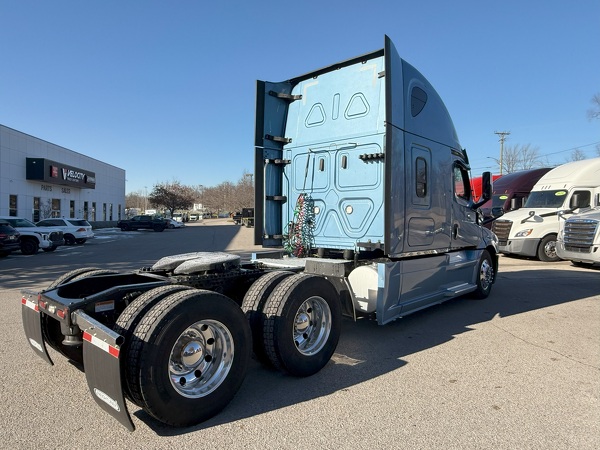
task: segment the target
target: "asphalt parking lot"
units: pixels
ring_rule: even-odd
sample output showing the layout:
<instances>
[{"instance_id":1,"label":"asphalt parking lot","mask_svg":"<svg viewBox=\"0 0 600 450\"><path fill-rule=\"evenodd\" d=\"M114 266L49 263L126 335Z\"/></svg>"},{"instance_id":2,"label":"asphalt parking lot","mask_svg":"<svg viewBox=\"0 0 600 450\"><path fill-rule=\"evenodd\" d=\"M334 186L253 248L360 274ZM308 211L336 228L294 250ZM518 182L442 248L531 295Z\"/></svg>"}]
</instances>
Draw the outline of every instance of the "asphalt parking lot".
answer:
<instances>
[{"instance_id":1,"label":"asphalt parking lot","mask_svg":"<svg viewBox=\"0 0 600 450\"><path fill-rule=\"evenodd\" d=\"M0 331L2 350L0 370L0 436L3 448L19 449L42 448L62 449L101 448L165 449L169 448L256 449L337 448L452 449L597 449L600 444L600 270L574 267L569 262L547 263L501 256L499 276L489 299L480 301L459 298L380 327L371 321L344 320L341 340L332 361L319 373L309 378L294 378L264 367L254 360L239 392L223 413L196 427L175 429L160 424L132 404L128 405L137 431L130 433L97 406L88 390L83 372L53 352L55 366L49 366L31 351L22 331L20 289L42 289L60 274L80 266L97 266L126 270L139 268L167 255L195 251L228 250L246 257L259 247L252 246L251 230L223 221L207 222L161 233L99 230L95 239L81 246L59 248L56 252L27 256L16 254L0 260L0 303L3 307Z\"/></svg>"}]
</instances>

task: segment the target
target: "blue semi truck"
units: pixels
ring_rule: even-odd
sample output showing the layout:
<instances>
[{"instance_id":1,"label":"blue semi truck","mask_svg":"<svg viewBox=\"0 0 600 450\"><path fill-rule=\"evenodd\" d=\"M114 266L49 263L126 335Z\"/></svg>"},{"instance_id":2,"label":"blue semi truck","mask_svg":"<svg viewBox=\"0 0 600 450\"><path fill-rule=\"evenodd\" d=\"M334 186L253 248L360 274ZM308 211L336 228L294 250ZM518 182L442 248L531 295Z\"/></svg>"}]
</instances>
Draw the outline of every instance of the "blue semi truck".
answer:
<instances>
[{"instance_id":1,"label":"blue semi truck","mask_svg":"<svg viewBox=\"0 0 600 450\"><path fill-rule=\"evenodd\" d=\"M188 426L210 418L228 404L243 381L252 351L259 360L295 376L310 376L329 362L339 339L342 317L373 319L382 325L423 308L465 295L483 299L490 294L498 269L496 236L481 225L480 205L491 197L490 173L483 173L483 197L477 203L472 199L467 152L461 148L451 119L440 97L424 76L400 57L387 36L382 49L281 82L257 82L255 149L255 241L265 247L248 262L233 254L195 252L163 258L150 267L120 274L101 268L79 268L60 277L40 293L24 291L22 301L23 324L29 344L38 355L52 364L50 348L83 365L91 393L99 406L132 431L134 427L127 409L126 398L157 419L173 426Z\"/></svg>"}]
</instances>

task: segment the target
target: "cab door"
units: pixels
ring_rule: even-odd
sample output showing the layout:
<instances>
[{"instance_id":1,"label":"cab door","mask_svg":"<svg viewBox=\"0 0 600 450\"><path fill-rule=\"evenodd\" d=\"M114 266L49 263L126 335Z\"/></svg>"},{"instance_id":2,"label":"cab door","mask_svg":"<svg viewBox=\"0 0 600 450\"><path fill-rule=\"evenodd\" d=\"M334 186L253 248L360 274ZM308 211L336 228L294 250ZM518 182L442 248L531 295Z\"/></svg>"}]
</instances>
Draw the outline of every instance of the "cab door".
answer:
<instances>
[{"instance_id":1,"label":"cab door","mask_svg":"<svg viewBox=\"0 0 600 450\"><path fill-rule=\"evenodd\" d=\"M455 161L453 165L453 189L454 187L452 207L451 248L455 249L479 246L482 239L480 227L476 222L477 218L476 211L472 210L470 206L472 203L472 191L467 167L460 161Z\"/></svg>"}]
</instances>

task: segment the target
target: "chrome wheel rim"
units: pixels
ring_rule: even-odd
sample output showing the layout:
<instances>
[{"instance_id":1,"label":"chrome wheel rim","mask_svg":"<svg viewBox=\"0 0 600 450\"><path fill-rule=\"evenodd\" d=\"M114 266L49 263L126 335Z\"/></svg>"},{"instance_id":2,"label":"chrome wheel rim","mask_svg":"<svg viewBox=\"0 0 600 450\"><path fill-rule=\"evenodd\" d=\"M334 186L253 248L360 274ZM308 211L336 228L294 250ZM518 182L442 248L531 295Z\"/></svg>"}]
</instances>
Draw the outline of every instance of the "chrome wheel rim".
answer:
<instances>
[{"instance_id":1,"label":"chrome wheel rim","mask_svg":"<svg viewBox=\"0 0 600 450\"><path fill-rule=\"evenodd\" d=\"M480 279L480 283L481 287L485 292L489 289L492 283L494 271L492 266L486 258L482 263L480 267L480 274L479 272Z\"/></svg>"},{"instance_id":2,"label":"chrome wheel rim","mask_svg":"<svg viewBox=\"0 0 600 450\"><path fill-rule=\"evenodd\" d=\"M556 247L556 241L550 241L546 243L544 247L544 251L547 257L554 259L557 258Z\"/></svg>"},{"instance_id":3,"label":"chrome wheel rim","mask_svg":"<svg viewBox=\"0 0 600 450\"><path fill-rule=\"evenodd\" d=\"M329 337L332 324L332 315L328 304L322 297L314 296L304 301L296 313L294 320L293 334L293 338L296 348L302 355L311 356L319 352L325 345Z\"/></svg>"},{"instance_id":4,"label":"chrome wheel rim","mask_svg":"<svg viewBox=\"0 0 600 450\"><path fill-rule=\"evenodd\" d=\"M234 344L232 335L228 328L220 322L213 320L203 320L195 323L187 328L177 339L170 353L168 370L171 383L173 387L180 395L190 398L197 398L206 396L218 388L227 377L233 363L234 355Z\"/></svg>"}]
</instances>

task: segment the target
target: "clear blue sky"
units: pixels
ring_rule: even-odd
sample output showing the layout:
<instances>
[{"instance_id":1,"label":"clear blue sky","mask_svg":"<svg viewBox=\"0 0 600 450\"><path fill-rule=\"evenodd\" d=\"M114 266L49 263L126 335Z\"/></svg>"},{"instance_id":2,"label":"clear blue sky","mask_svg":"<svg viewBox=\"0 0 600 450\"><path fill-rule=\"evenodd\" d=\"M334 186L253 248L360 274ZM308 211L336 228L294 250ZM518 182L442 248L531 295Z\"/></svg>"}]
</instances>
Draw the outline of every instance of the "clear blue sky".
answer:
<instances>
[{"instance_id":1,"label":"clear blue sky","mask_svg":"<svg viewBox=\"0 0 600 450\"><path fill-rule=\"evenodd\" d=\"M125 169L128 193L152 188L153 184L176 180L189 185L213 186L225 181L237 181L245 171L253 172L255 80L281 81L382 47L385 33L391 38L401 56L421 71L439 92L453 118L462 146L468 150L474 175L486 169L496 171L500 145L494 131L510 131L506 145L532 145L553 164L565 163L575 147L594 157L600 140L600 120L590 121L586 115L594 95L600 92L600 1L444 0L351 2L347 0L168 1L144 0L0 0L0 124L4 125Z\"/></svg>"}]
</instances>

